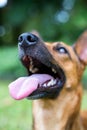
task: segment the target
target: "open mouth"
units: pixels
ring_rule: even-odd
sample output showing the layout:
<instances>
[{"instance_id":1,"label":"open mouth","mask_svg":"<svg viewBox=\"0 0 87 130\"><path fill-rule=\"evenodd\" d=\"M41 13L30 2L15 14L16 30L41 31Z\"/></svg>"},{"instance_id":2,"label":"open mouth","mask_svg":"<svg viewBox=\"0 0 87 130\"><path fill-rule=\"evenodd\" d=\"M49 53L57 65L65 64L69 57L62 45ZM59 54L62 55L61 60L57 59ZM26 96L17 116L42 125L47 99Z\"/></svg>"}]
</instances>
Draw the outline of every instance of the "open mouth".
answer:
<instances>
[{"instance_id":1,"label":"open mouth","mask_svg":"<svg viewBox=\"0 0 87 130\"><path fill-rule=\"evenodd\" d=\"M20 100L24 98L31 99L49 98L53 99L57 97L64 85L65 81L65 77L63 72L61 68L56 65L55 65L48 61L50 63L43 63L37 59L34 58L27 55L26 55L22 57L21 60L24 66L27 68L28 72L28 76L19 78L15 81L10 84L9 87L10 93L13 98L17 100Z\"/></svg>"},{"instance_id":2,"label":"open mouth","mask_svg":"<svg viewBox=\"0 0 87 130\"><path fill-rule=\"evenodd\" d=\"M39 60L29 56L24 56L21 60L24 66L27 68L29 77L33 80L33 83L36 78L38 81L37 85L35 86L35 90L31 93L28 95L27 96L28 99L32 99L45 98L56 98L58 95L60 91L63 87L65 82L65 77L63 72L62 69L48 61L49 62L48 64L44 63L43 63Z\"/></svg>"}]
</instances>

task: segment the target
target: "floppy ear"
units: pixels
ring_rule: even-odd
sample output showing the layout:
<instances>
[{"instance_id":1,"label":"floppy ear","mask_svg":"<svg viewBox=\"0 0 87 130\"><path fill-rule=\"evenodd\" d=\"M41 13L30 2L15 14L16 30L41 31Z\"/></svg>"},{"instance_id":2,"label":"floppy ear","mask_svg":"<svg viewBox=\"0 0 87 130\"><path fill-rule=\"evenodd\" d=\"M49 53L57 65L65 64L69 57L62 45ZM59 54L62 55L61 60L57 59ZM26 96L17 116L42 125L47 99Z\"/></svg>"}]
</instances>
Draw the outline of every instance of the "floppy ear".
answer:
<instances>
[{"instance_id":1,"label":"floppy ear","mask_svg":"<svg viewBox=\"0 0 87 130\"><path fill-rule=\"evenodd\" d=\"M82 34L78 39L76 43L74 45L75 52L76 52L78 56L82 63L83 62L86 66L87 64L87 29L86 31L82 33Z\"/></svg>"}]
</instances>

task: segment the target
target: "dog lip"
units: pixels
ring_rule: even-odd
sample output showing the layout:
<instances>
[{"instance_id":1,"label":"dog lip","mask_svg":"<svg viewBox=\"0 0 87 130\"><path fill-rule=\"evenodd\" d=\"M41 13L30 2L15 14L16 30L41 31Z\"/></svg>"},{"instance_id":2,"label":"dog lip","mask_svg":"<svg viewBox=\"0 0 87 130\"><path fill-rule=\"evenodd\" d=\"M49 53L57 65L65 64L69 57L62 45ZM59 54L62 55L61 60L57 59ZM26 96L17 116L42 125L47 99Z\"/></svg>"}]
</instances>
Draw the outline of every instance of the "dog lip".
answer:
<instances>
[{"instance_id":1,"label":"dog lip","mask_svg":"<svg viewBox=\"0 0 87 130\"><path fill-rule=\"evenodd\" d=\"M61 82L60 79L57 83L56 81L56 84L52 86L47 87L49 86L44 87L42 84L42 86L38 86L38 89L37 89L32 93L28 96L25 98L32 100L36 99L45 98L55 99L59 94L63 87L65 81ZM58 80L58 79L57 78L57 80Z\"/></svg>"},{"instance_id":2,"label":"dog lip","mask_svg":"<svg viewBox=\"0 0 87 130\"><path fill-rule=\"evenodd\" d=\"M46 87L48 88L42 87L41 89L41 87L34 91L34 92L25 98L29 99L33 99L32 100L36 99L45 98L55 99L59 94L62 89L62 87L58 87L57 85L52 87Z\"/></svg>"}]
</instances>

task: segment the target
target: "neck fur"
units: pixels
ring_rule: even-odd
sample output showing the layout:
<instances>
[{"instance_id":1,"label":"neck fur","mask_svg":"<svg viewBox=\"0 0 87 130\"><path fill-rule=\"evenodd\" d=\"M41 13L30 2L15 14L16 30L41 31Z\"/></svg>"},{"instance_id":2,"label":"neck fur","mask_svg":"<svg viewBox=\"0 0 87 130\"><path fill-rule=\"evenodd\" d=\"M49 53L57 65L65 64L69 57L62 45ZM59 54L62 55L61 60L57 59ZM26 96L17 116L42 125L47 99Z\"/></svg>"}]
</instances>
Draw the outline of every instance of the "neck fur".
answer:
<instances>
[{"instance_id":1,"label":"neck fur","mask_svg":"<svg viewBox=\"0 0 87 130\"><path fill-rule=\"evenodd\" d=\"M59 97L53 100L48 99L44 99L36 100L33 102L33 122L34 130L73 130L77 129L75 130L82 130L84 129L80 127L80 120L79 115L81 100L81 92L79 88L76 92L76 90L71 92L67 92L67 94L63 94L65 93L62 91L59 96ZM74 129L73 129L74 127L75 125L75 129Z\"/></svg>"}]
</instances>

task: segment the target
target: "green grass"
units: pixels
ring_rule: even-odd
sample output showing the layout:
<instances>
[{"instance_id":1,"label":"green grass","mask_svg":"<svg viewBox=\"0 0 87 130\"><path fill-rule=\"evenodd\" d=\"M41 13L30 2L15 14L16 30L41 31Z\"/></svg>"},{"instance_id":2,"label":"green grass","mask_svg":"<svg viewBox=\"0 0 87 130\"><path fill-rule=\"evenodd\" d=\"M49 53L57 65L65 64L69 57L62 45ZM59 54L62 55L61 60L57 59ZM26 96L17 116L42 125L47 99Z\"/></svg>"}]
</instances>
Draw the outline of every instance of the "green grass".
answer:
<instances>
[{"instance_id":1,"label":"green grass","mask_svg":"<svg viewBox=\"0 0 87 130\"><path fill-rule=\"evenodd\" d=\"M32 124L32 109L31 105L32 107L31 103L32 105L31 101L25 99L21 101L16 101L14 100L9 96L8 87L7 87L10 82L11 81L0 81L0 130L31 130ZM82 109L87 109L87 101L86 103L87 97L87 93L85 90L82 103Z\"/></svg>"},{"instance_id":2,"label":"green grass","mask_svg":"<svg viewBox=\"0 0 87 130\"><path fill-rule=\"evenodd\" d=\"M20 101L16 101L12 99L9 95L8 91L8 87L7 87L9 83L9 81L0 81L0 130L31 130L32 119L31 106L31 101L25 100L27 99Z\"/></svg>"}]
</instances>

